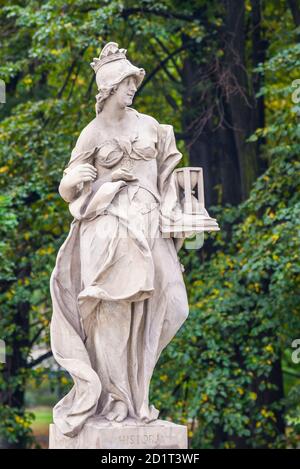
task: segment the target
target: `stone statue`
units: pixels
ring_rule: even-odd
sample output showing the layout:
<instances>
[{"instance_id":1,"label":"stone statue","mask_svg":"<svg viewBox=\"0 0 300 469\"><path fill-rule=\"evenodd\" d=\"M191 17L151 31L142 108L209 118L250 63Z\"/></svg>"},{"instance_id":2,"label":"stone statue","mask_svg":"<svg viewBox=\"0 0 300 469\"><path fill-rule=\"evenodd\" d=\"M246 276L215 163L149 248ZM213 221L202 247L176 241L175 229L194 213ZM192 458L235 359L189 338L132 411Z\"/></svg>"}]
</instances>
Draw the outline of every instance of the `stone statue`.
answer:
<instances>
[{"instance_id":1,"label":"stone statue","mask_svg":"<svg viewBox=\"0 0 300 469\"><path fill-rule=\"evenodd\" d=\"M218 229L215 220L211 219L203 207L201 213L184 213L179 195L179 188L174 170L182 156L177 149L172 125L159 124L154 118L139 112L131 107L134 96L145 75L144 69L135 66L126 58L126 50L118 48L118 44L110 42L103 49L99 57L92 62L99 93L96 97L96 117L83 129L73 150L59 187L60 196L67 202L74 218L67 238L59 251L50 284L53 307L51 326L51 345L55 359L74 379L74 387L54 408L54 422L62 435L75 438L90 418L95 416L108 422L124 422L129 419L146 424L158 420L159 411L149 403L149 386L155 365L161 353L187 318L189 310L186 290L177 253L187 235L205 230Z\"/></svg>"}]
</instances>

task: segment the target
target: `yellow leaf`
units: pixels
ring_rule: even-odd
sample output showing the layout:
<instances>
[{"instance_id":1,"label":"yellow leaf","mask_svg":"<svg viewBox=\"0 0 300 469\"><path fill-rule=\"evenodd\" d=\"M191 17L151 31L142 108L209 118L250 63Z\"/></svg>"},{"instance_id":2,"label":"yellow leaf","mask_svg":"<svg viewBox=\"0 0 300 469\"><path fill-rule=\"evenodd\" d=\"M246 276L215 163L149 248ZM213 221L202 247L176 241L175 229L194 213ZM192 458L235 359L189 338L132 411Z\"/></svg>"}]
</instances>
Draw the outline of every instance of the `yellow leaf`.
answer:
<instances>
[{"instance_id":1,"label":"yellow leaf","mask_svg":"<svg viewBox=\"0 0 300 469\"><path fill-rule=\"evenodd\" d=\"M266 351L272 353L274 353L274 350L272 345L270 344L268 344L265 348Z\"/></svg>"},{"instance_id":2,"label":"yellow leaf","mask_svg":"<svg viewBox=\"0 0 300 469\"><path fill-rule=\"evenodd\" d=\"M161 375L160 378L161 381L166 382L168 380L168 376L166 375Z\"/></svg>"}]
</instances>

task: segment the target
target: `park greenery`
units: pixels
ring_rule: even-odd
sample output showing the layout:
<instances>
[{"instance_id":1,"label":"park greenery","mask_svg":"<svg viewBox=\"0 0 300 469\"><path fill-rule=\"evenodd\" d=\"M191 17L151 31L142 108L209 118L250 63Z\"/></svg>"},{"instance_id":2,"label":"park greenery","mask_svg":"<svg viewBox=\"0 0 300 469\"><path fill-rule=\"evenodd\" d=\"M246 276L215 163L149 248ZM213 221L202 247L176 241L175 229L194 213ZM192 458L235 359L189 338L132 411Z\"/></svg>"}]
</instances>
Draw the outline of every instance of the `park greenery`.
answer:
<instances>
[{"instance_id":1,"label":"park greenery","mask_svg":"<svg viewBox=\"0 0 300 469\"><path fill-rule=\"evenodd\" d=\"M70 384L69 377L50 363L49 324L52 312L49 283L57 252L67 235L72 218L57 190L63 171L81 129L94 118L96 89L94 73L89 64L106 42L112 40L127 49L130 61L146 69L146 76L134 102L135 108L156 118L159 122L173 124L184 164L204 168L206 205L210 213L218 219L222 231L205 235L205 244L201 250L182 249L180 255L190 300L190 316L176 337L161 356L151 386L151 400L161 411L161 416L188 425L191 448L284 448L300 445L300 365L292 361L292 342L300 336L299 260L300 198L299 190L300 108L297 90L300 66L300 6L297 0L224 0L158 1L23 0L0 2L0 77L6 84L6 103L0 107L0 232L1 275L0 280L0 338L6 341L7 362L0 365L0 439L2 447L29 447L35 444L31 429L34 415L27 410L25 396L29 385L38 390L45 386L66 391Z\"/></svg>"}]
</instances>

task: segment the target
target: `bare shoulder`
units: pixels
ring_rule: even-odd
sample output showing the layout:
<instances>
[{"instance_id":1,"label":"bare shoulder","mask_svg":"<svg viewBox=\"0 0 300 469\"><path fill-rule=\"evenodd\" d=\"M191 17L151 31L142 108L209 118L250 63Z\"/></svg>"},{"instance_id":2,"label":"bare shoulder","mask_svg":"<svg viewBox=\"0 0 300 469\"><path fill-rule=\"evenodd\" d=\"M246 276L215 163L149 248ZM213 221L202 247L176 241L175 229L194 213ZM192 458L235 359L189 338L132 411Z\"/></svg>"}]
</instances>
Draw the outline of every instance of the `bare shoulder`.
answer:
<instances>
[{"instance_id":1,"label":"bare shoulder","mask_svg":"<svg viewBox=\"0 0 300 469\"><path fill-rule=\"evenodd\" d=\"M96 130L96 129L99 124L97 119L96 117L86 125L81 131L80 136L84 136L84 135L88 136L89 135Z\"/></svg>"},{"instance_id":2,"label":"bare shoulder","mask_svg":"<svg viewBox=\"0 0 300 469\"><path fill-rule=\"evenodd\" d=\"M138 112L139 116L142 120L143 121L143 125L147 133L153 137L154 141L157 141L158 139L159 127L160 125L158 121L153 117L149 115L142 113Z\"/></svg>"},{"instance_id":3,"label":"bare shoulder","mask_svg":"<svg viewBox=\"0 0 300 469\"><path fill-rule=\"evenodd\" d=\"M87 124L81 131L76 143L76 148L80 151L84 151L88 150L97 145L96 141L98 124L97 118L95 118Z\"/></svg>"},{"instance_id":4,"label":"bare shoulder","mask_svg":"<svg viewBox=\"0 0 300 469\"><path fill-rule=\"evenodd\" d=\"M153 117L149 115L142 113L141 113L137 111L139 115L145 122L149 127L157 128L159 126L159 122Z\"/></svg>"}]
</instances>

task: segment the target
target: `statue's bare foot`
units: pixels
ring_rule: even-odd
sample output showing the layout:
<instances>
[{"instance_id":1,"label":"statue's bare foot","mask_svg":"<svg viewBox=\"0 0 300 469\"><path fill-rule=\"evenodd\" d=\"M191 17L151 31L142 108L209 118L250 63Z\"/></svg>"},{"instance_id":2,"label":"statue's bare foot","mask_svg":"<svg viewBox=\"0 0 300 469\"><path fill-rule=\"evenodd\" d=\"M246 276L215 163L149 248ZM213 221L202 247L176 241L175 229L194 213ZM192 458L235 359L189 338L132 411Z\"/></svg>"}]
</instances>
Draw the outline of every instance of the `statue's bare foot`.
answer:
<instances>
[{"instance_id":1,"label":"statue's bare foot","mask_svg":"<svg viewBox=\"0 0 300 469\"><path fill-rule=\"evenodd\" d=\"M126 418L128 414L128 409L125 403L121 402L118 402L118 414L115 420L118 422L121 422L126 419Z\"/></svg>"},{"instance_id":2,"label":"statue's bare foot","mask_svg":"<svg viewBox=\"0 0 300 469\"><path fill-rule=\"evenodd\" d=\"M105 417L107 420L111 421L116 420L114 421L120 422L124 420L126 418L128 414L128 410L126 404L121 401L118 401L114 403L113 408Z\"/></svg>"}]
</instances>

